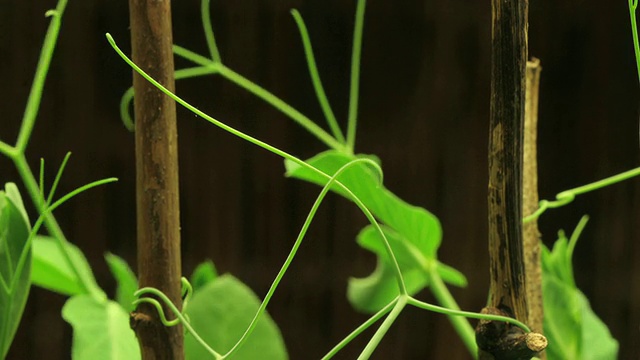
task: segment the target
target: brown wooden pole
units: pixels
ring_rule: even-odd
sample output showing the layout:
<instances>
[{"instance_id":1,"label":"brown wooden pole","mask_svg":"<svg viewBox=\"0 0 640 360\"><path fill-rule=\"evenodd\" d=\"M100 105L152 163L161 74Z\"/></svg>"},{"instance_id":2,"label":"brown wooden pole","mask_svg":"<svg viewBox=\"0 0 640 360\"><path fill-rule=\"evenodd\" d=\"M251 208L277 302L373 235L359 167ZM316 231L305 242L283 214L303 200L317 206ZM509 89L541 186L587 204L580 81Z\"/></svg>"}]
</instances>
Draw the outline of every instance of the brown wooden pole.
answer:
<instances>
[{"instance_id":1,"label":"brown wooden pole","mask_svg":"<svg viewBox=\"0 0 640 360\"><path fill-rule=\"evenodd\" d=\"M527 63L526 76L525 117L523 151L523 200L522 204L523 216L529 215L537 210L539 201L538 190L537 150L538 98L541 68L539 59L534 59ZM523 242L525 277L527 296L528 315L527 324L533 331L543 333L543 314L540 236L537 219L523 224Z\"/></svg>"},{"instance_id":2,"label":"brown wooden pole","mask_svg":"<svg viewBox=\"0 0 640 360\"><path fill-rule=\"evenodd\" d=\"M490 297L488 306L482 312L510 316L524 322L528 319L523 253L522 228L522 182L523 136L525 105L525 74L527 59L528 0L492 0L492 51L489 154L489 244L490 266ZM476 331L480 359L529 359L544 347L537 335L524 334L520 329L504 323L489 321L480 321Z\"/></svg>"},{"instance_id":3,"label":"brown wooden pole","mask_svg":"<svg viewBox=\"0 0 640 360\"><path fill-rule=\"evenodd\" d=\"M165 293L181 309L181 273L178 172L178 154L175 103L140 76L134 72L133 80L135 95L134 102L135 118L137 221L138 270L141 287L154 287ZM174 67L172 49L171 9L169 0L129 0L133 61L151 76L170 90L174 90ZM141 304L132 315L131 324L141 345L142 359L184 359L182 326L165 327L160 321L156 310L147 304Z\"/></svg>"}]
</instances>

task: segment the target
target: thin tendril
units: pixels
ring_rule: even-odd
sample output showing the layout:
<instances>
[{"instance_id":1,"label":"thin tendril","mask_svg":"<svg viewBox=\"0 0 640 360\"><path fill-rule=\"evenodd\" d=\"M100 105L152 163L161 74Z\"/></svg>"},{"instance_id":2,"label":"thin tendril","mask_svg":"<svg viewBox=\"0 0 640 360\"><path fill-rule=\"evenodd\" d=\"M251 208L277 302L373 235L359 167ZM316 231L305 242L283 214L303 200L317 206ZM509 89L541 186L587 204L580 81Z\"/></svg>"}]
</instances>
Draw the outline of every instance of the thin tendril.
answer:
<instances>
[{"instance_id":1,"label":"thin tendril","mask_svg":"<svg viewBox=\"0 0 640 360\"><path fill-rule=\"evenodd\" d=\"M201 0L201 13L203 29L204 31L207 44L211 58L214 62L218 63L222 62L220 54L216 43L210 16L210 0Z\"/></svg>"},{"instance_id":2,"label":"thin tendril","mask_svg":"<svg viewBox=\"0 0 640 360\"><path fill-rule=\"evenodd\" d=\"M296 23L302 40L305 56L315 93L319 102L328 124L335 138L340 142L345 143L345 138L338 124L335 116L323 87L317 67L308 31L304 22L300 14L296 9L292 9L291 13Z\"/></svg>"},{"instance_id":3,"label":"thin tendril","mask_svg":"<svg viewBox=\"0 0 640 360\"><path fill-rule=\"evenodd\" d=\"M539 207L535 212L530 215L526 216L523 220L524 223L531 221L537 218L549 208L557 208L569 204L574 200L576 196L606 187L631 178L640 175L640 167L638 167L598 181L575 188L558 193L555 201L543 200L539 201Z\"/></svg>"},{"instance_id":4,"label":"thin tendril","mask_svg":"<svg viewBox=\"0 0 640 360\"><path fill-rule=\"evenodd\" d=\"M68 161L71 155L71 152L67 152L59 168L55 178L48 197L46 200L46 204L50 204L54 196L56 190L65 168Z\"/></svg>"},{"instance_id":5,"label":"thin tendril","mask_svg":"<svg viewBox=\"0 0 640 360\"><path fill-rule=\"evenodd\" d=\"M135 291L134 296L139 297L143 295L150 294L154 295L164 302L167 307L173 312L176 317L176 319L169 321L164 314L164 310L158 301L152 298L140 298L132 302L136 305L143 303L148 303L155 307L160 317L161 322L166 326L173 326L180 322L190 334L191 333L195 340L199 343L212 355L217 359L221 359L224 357L210 347L198 334L193 328L187 318L164 293L155 288L146 287ZM189 284L189 289L191 287L187 279L181 278L182 285ZM191 290L187 290L188 293Z\"/></svg>"},{"instance_id":6,"label":"thin tendril","mask_svg":"<svg viewBox=\"0 0 640 360\"><path fill-rule=\"evenodd\" d=\"M629 0L629 9L633 42L637 68L638 78L640 84L640 42L638 38L637 25L636 16L636 12L638 0Z\"/></svg>"}]
</instances>

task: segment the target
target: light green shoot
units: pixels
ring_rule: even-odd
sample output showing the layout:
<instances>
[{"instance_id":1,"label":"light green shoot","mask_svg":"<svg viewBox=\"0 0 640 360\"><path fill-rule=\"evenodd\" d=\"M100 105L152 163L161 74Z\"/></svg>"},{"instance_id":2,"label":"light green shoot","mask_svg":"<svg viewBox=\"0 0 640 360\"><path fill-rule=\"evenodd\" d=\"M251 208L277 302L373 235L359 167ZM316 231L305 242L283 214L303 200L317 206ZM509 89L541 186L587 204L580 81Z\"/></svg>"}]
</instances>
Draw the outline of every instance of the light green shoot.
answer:
<instances>
[{"instance_id":1,"label":"light green shoot","mask_svg":"<svg viewBox=\"0 0 640 360\"><path fill-rule=\"evenodd\" d=\"M51 19L41 51L34 78L30 91L15 146L0 140L0 152L13 162L33 203L43 219L44 223L53 237L57 240L61 249L69 264L80 280L86 292L98 299L104 298L104 293L88 279L82 276L72 258L67 252L64 245L67 241L55 218L51 214L51 203L61 175L68 159L68 154L63 162L54 181L53 187L46 199L44 191L44 161L40 162L41 173L37 181L26 159L25 152L33 131L39 109L46 78L57 41L63 15L67 4L67 0L59 0L55 9L47 11L45 15ZM111 179L107 180L116 181Z\"/></svg>"}]
</instances>

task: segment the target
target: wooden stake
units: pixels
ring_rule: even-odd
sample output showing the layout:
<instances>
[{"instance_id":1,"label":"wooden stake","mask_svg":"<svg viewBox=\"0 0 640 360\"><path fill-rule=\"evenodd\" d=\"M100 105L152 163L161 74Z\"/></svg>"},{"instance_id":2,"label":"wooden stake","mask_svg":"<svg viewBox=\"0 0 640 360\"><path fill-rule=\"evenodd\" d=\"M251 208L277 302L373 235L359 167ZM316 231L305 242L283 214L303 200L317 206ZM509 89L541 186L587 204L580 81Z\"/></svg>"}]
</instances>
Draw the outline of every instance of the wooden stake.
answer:
<instances>
[{"instance_id":1,"label":"wooden stake","mask_svg":"<svg viewBox=\"0 0 640 360\"><path fill-rule=\"evenodd\" d=\"M527 14L528 2L524 0L492 0L493 19L492 30L492 69L489 156L489 240L491 280L490 289L490 306L497 308L521 320L527 320L527 312L525 291L521 223L522 216L521 199L524 112L525 96L525 72L527 56Z\"/></svg>"},{"instance_id":2,"label":"wooden stake","mask_svg":"<svg viewBox=\"0 0 640 360\"><path fill-rule=\"evenodd\" d=\"M537 150L538 94L541 68L539 59L534 59L526 64L526 89L523 162L523 193L522 212L524 216L532 214L538 207L539 198L538 193ZM523 240L525 277L528 312L527 325L534 331L543 333L543 315L541 262L540 253L540 237L537 220L523 224Z\"/></svg>"},{"instance_id":3,"label":"wooden stake","mask_svg":"<svg viewBox=\"0 0 640 360\"><path fill-rule=\"evenodd\" d=\"M489 244L490 266L490 297L488 306L483 312L513 317L525 323L528 319L522 234L522 182L523 136L525 104L525 74L527 53L528 0L492 0L492 52L489 157ZM492 321L480 321L475 333L480 359L511 360L529 359L546 347L546 339L538 334L525 334L521 329L504 323Z\"/></svg>"},{"instance_id":4,"label":"wooden stake","mask_svg":"<svg viewBox=\"0 0 640 360\"><path fill-rule=\"evenodd\" d=\"M181 309L181 274L177 139L175 103L135 72L133 81L135 94L134 102L135 114L137 225L138 269L141 287L155 287L165 293ZM174 90L174 67L172 49L171 9L169 0L129 0L133 61L146 72L170 90ZM146 304L141 304L132 315L131 324L141 345L142 359L184 359L182 326L166 327L160 322L156 309Z\"/></svg>"}]
</instances>

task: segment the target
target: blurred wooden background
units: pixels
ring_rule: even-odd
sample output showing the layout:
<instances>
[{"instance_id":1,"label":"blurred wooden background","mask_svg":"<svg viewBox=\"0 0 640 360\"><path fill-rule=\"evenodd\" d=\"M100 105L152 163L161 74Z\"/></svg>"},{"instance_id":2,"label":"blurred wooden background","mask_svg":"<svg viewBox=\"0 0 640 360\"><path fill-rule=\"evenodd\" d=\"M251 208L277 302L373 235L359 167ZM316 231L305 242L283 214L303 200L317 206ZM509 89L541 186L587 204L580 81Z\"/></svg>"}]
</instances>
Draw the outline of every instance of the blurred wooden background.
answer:
<instances>
[{"instance_id":1,"label":"blurred wooden background","mask_svg":"<svg viewBox=\"0 0 640 360\"><path fill-rule=\"evenodd\" d=\"M463 309L479 310L485 302L488 283L486 237L486 160L489 100L490 5L488 1L370 0L366 12L357 152L378 154L382 159L386 186L408 202L427 208L441 219L445 238L438 257L466 273L471 284L465 289L452 289ZM135 267L135 225L133 136L124 129L118 115L118 99L131 82L131 72L106 43L104 32L111 32L122 49L129 49L127 1L70 1L28 155L35 169L40 157L45 157L49 182L66 151L73 151L59 194L93 180L114 175L120 182L85 193L56 211L66 235L85 251L102 286L113 291L114 282L102 257L107 250L124 257ZM530 1L530 54L542 59L539 152L541 198L638 166L638 87L626 1ZM287 254L319 188L283 177L282 160L179 110L183 259L183 271L189 275L196 264L210 257L221 272L232 272L263 296ZM281 0L212 1L214 27L224 62L268 89L320 123L324 121L309 80L299 36L288 9L299 9L309 28L324 84L338 118L346 119L351 38L356 1ZM298 255L268 309L282 329L292 359L317 359L367 317L353 311L344 297L348 276L365 276L374 268L374 257L358 248L353 238L366 221L355 206L331 195L320 211ZM550 244L561 227L571 232L583 213L592 217L576 250L576 280L621 345L620 359L640 357L640 228L635 224L640 215L640 178L580 197L571 205L545 214L540 223L545 243ZM55 1L0 0L0 139L14 142L46 28L45 11L55 6ZM304 158L324 149L321 144L277 111L220 78L205 78L178 82L178 92L201 109L223 121ZM444 316L408 308L374 354L376 359L465 359L469 357ZM65 298L34 288L9 359L69 359L71 329L59 316ZM175 43L207 53L200 25L199 0L173 1ZM370 331L347 347L337 358L353 359L367 342ZM0 158L0 183L19 180L11 162ZM434 300L426 291L418 297L430 302Z\"/></svg>"}]
</instances>

